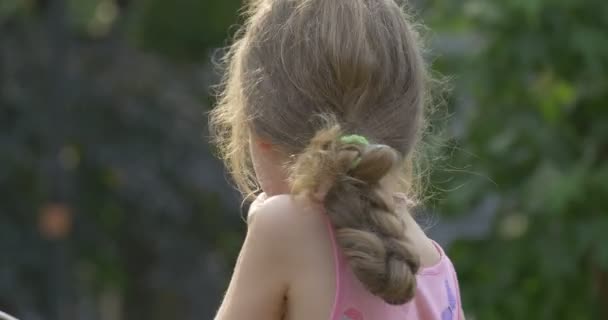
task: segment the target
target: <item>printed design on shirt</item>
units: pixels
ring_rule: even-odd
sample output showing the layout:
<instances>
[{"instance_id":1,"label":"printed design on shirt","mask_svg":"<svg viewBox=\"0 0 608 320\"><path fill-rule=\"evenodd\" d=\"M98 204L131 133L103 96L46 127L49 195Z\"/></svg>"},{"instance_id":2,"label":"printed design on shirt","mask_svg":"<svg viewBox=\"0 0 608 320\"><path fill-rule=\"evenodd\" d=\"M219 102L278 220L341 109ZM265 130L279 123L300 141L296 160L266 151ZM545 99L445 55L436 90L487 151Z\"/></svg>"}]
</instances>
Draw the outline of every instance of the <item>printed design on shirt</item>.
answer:
<instances>
[{"instance_id":1,"label":"printed design on shirt","mask_svg":"<svg viewBox=\"0 0 608 320\"><path fill-rule=\"evenodd\" d=\"M341 318L339 319L342 320L362 320L364 319L361 313L361 312L354 308L349 308L343 313Z\"/></svg>"},{"instance_id":2,"label":"printed design on shirt","mask_svg":"<svg viewBox=\"0 0 608 320\"><path fill-rule=\"evenodd\" d=\"M449 284L448 280L445 280L445 285L447 293L448 307L442 312L441 316L441 320L452 320L454 319L454 315L456 312L456 298Z\"/></svg>"}]
</instances>

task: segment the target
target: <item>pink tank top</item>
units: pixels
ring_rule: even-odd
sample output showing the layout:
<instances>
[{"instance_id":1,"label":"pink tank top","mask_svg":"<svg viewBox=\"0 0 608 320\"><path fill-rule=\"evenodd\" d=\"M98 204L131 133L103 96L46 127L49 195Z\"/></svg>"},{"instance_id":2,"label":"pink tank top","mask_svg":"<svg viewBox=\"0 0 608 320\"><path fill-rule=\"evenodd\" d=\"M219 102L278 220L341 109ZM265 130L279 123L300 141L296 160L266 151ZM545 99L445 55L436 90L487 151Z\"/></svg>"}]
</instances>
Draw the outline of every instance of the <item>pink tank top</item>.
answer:
<instances>
[{"instance_id":1,"label":"pink tank top","mask_svg":"<svg viewBox=\"0 0 608 320\"><path fill-rule=\"evenodd\" d=\"M417 288L415 298L406 304L397 306L388 304L381 299L369 293L352 272L345 258L336 243L333 228L329 222L328 227L331 236L335 266L336 282L336 294L330 320L458 320L462 320L460 312L461 306L459 287L455 270L451 262L439 245L434 243L441 255L440 261L431 267L423 268L417 273Z\"/></svg>"}]
</instances>

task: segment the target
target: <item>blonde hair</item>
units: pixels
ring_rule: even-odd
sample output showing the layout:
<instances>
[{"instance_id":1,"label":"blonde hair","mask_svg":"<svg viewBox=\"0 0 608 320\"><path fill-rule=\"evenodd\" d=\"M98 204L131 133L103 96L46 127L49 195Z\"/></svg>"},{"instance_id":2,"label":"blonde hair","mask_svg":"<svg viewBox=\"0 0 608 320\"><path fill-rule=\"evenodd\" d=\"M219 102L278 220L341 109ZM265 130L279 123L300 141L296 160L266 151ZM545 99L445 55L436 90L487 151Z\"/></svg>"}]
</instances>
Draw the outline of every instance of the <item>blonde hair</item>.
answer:
<instances>
[{"instance_id":1,"label":"blonde hair","mask_svg":"<svg viewBox=\"0 0 608 320\"><path fill-rule=\"evenodd\" d=\"M336 237L355 274L370 292L393 304L403 304L413 298L419 260L406 236L406 222L398 213L390 190L381 182L386 175L400 177L401 191L412 197L415 189L411 182L412 154L424 123L423 114L428 79L417 34L403 9L392 0L256 0L249 3L246 9L246 20L225 58L227 67L218 105L211 113L210 124L220 153L240 190L247 195L258 189L248 147L250 131L292 156L288 164L293 194L314 193L325 187L323 203L336 231ZM364 145L341 142L342 134L357 134L366 137L372 144Z\"/></svg>"}]
</instances>

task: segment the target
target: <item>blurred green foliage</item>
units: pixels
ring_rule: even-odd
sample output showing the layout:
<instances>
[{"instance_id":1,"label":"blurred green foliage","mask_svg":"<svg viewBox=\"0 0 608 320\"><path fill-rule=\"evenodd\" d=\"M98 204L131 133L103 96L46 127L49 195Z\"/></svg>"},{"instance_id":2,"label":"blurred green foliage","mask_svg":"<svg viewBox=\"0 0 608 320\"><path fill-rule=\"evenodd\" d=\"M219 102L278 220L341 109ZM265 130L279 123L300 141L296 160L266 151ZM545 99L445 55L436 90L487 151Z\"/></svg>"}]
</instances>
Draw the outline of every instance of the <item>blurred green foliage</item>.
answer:
<instances>
[{"instance_id":1,"label":"blurred green foliage","mask_svg":"<svg viewBox=\"0 0 608 320\"><path fill-rule=\"evenodd\" d=\"M608 5L600 1L462 1L455 3L436 1L428 9L431 28L437 33L464 33L478 39L478 46L464 54L438 58L444 73L455 74L454 120L462 129L454 134L461 152L456 151L450 163L456 168L464 168L492 180L495 185L449 169L437 174L452 179L447 189L460 187L455 191L446 194L440 208L445 212L468 212L488 194L498 194L501 200L491 233L482 239L458 242L450 252L460 274L465 307L469 314L481 319L598 319L608 316L600 301L608 301L608 110L605 103L608 96Z\"/></svg>"},{"instance_id":2,"label":"blurred green foliage","mask_svg":"<svg viewBox=\"0 0 608 320\"><path fill-rule=\"evenodd\" d=\"M116 287L125 297L126 318L202 318L213 313L224 280L210 267L235 254L239 244L238 202L221 196L229 192L217 161L213 161L203 139L208 86L218 80L209 63L212 52L226 44L238 20L239 0L140 0L1 0L0 5L0 159L0 185L4 193L0 206L0 248L8 259L0 261L0 307L65 317L55 296L69 298L89 291L104 292L104 286ZM602 319L608 317L606 306L600 303L608 300L608 112L608 5L600 0L523 0L501 1L469 0L418 1L419 15L430 28L434 68L453 77L446 153L448 164L437 163L432 179L437 195L432 205L448 219L461 219L480 209L487 198L499 199L487 234L462 238L450 245L449 253L459 273L465 311L469 319ZM50 240L39 229L48 204L57 203L74 217L74 230L66 239ZM58 275L70 286L49 279Z\"/></svg>"},{"instance_id":3,"label":"blurred green foliage","mask_svg":"<svg viewBox=\"0 0 608 320\"><path fill-rule=\"evenodd\" d=\"M174 58L197 60L207 57L208 50L219 45L227 44L231 24L236 24L241 2L237 0L209 1L176 0L172 1L156 0L148 0L143 2L140 19L136 26L137 39L144 48L151 49L168 55Z\"/></svg>"},{"instance_id":4,"label":"blurred green foliage","mask_svg":"<svg viewBox=\"0 0 608 320\"><path fill-rule=\"evenodd\" d=\"M0 14L0 187L2 191L0 207L0 309L14 314L21 319L117 319L120 314L126 319L211 318L218 304L225 282L243 236L243 228L238 211L239 199L227 182L222 164L211 154L207 141L205 113L211 71L203 65L185 67L158 55L135 48L134 34L141 36L141 44L150 33L137 34L131 22L131 11L147 4L109 1L20 1L2 2ZM115 315L107 305L119 305ZM173 42L173 46L180 47L185 43ZM205 55L199 51L201 61Z\"/></svg>"}]
</instances>

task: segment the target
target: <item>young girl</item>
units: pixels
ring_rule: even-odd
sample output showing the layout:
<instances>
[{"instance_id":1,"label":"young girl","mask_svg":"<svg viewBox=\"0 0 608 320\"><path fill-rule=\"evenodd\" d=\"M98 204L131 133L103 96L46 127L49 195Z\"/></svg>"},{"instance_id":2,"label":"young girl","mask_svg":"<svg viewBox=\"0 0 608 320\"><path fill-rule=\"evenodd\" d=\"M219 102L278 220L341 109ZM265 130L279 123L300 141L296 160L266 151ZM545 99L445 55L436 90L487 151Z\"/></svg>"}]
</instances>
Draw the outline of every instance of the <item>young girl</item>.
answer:
<instances>
[{"instance_id":1,"label":"young girl","mask_svg":"<svg viewBox=\"0 0 608 320\"><path fill-rule=\"evenodd\" d=\"M411 167L412 152L422 129L427 77L416 34L403 11L393 0L254 0L247 7L247 19L227 57L228 69L220 102L211 115L211 124L222 155L241 191L246 195L259 188L263 191L251 205L248 218L248 232L229 287L216 319L223 320L313 320L353 320L462 319L458 284L453 266L439 246L427 237L409 213L412 189L407 173Z\"/></svg>"}]
</instances>

